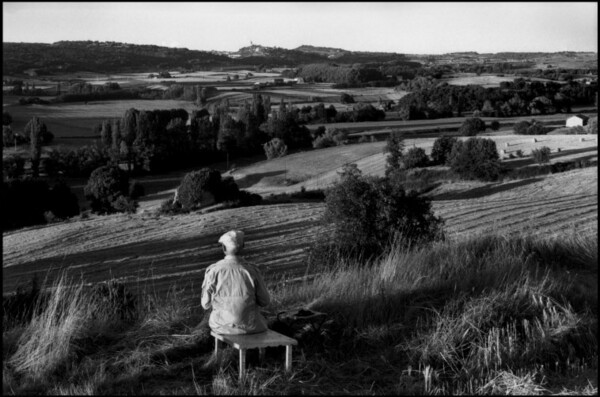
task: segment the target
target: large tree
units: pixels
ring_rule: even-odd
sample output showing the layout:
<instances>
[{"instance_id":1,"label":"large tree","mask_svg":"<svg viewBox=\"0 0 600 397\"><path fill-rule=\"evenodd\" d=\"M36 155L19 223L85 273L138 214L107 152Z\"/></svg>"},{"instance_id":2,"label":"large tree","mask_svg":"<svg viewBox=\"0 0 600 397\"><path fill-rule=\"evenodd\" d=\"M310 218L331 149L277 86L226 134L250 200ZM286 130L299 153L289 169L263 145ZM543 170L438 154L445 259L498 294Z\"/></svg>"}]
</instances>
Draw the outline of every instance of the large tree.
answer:
<instances>
[{"instance_id":1,"label":"large tree","mask_svg":"<svg viewBox=\"0 0 600 397\"><path fill-rule=\"evenodd\" d=\"M41 156L41 151L43 139L43 130L45 126L40 122L39 118L34 116L26 125L24 129L25 134L30 137L30 151L31 169L34 177L37 177L39 174L39 168Z\"/></svg>"}]
</instances>

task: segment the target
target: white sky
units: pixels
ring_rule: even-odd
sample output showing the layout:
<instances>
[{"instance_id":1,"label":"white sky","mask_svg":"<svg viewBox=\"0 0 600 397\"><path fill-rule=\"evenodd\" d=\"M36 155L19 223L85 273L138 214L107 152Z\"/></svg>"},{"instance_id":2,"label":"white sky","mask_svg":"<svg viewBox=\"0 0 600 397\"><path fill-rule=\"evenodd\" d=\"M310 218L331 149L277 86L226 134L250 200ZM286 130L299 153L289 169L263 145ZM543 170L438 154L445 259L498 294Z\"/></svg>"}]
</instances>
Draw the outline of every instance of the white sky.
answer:
<instances>
[{"instance_id":1,"label":"white sky","mask_svg":"<svg viewBox=\"0 0 600 397\"><path fill-rule=\"evenodd\" d=\"M162 45L200 50L234 51L253 43L291 49L303 44L341 48L348 50L430 54L465 51L489 52L516 51L554 52L559 51L598 51L598 2L471 3L309 2L285 2L275 3L243 2L161 3L149 2L127 3L108 2L76 3L41 3L3 2L3 42L27 42L50 43L62 40L90 40Z\"/></svg>"}]
</instances>

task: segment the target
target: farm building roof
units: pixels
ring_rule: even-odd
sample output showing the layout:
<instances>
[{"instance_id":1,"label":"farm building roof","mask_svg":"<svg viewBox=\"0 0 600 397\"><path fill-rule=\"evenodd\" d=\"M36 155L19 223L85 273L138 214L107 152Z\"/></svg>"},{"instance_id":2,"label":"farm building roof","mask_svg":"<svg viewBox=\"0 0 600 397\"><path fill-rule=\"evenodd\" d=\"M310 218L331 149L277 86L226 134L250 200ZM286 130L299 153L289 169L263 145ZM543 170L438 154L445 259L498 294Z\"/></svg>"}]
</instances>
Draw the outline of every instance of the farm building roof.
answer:
<instances>
[{"instance_id":1,"label":"farm building roof","mask_svg":"<svg viewBox=\"0 0 600 397\"><path fill-rule=\"evenodd\" d=\"M590 118L589 117L581 114L577 114L575 115L574 115L570 118L576 117L581 119L585 121L586 121Z\"/></svg>"}]
</instances>

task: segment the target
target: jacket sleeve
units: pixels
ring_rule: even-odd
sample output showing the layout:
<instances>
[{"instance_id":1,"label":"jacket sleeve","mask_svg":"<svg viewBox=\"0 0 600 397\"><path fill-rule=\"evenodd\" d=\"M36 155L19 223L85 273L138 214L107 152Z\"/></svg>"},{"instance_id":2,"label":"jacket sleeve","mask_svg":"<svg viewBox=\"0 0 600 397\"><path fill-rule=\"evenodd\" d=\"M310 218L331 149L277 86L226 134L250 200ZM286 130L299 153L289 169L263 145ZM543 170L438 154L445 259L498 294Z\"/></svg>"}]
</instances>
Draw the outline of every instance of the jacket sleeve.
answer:
<instances>
[{"instance_id":1,"label":"jacket sleeve","mask_svg":"<svg viewBox=\"0 0 600 397\"><path fill-rule=\"evenodd\" d=\"M216 286L216 282L214 272L208 267L205 272L204 278L202 286L202 291L201 304L203 309L207 310L212 307L212 298L215 291Z\"/></svg>"},{"instance_id":2,"label":"jacket sleeve","mask_svg":"<svg viewBox=\"0 0 600 397\"><path fill-rule=\"evenodd\" d=\"M270 296L263 278L260 272L257 268L255 272L256 280L256 300L258 305L262 307L267 306L270 302Z\"/></svg>"}]
</instances>

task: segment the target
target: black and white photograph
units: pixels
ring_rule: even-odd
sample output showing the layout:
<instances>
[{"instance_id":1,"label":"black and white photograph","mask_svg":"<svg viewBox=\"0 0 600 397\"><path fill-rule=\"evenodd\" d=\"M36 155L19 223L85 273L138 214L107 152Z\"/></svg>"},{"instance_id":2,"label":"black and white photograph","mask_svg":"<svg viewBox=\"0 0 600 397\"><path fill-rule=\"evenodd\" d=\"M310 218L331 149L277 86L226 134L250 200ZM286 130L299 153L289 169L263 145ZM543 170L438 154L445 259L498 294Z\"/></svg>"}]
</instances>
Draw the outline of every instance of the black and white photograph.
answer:
<instances>
[{"instance_id":1,"label":"black and white photograph","mask_svg":"<svg viewBox=\"0 0 600 397\"><path fill-rule=\"evenodd\" d=\"M598 395L598 2L7 2L2 3L3 56L2 219L2 395Z\"/></svg>"}]
</instances>

